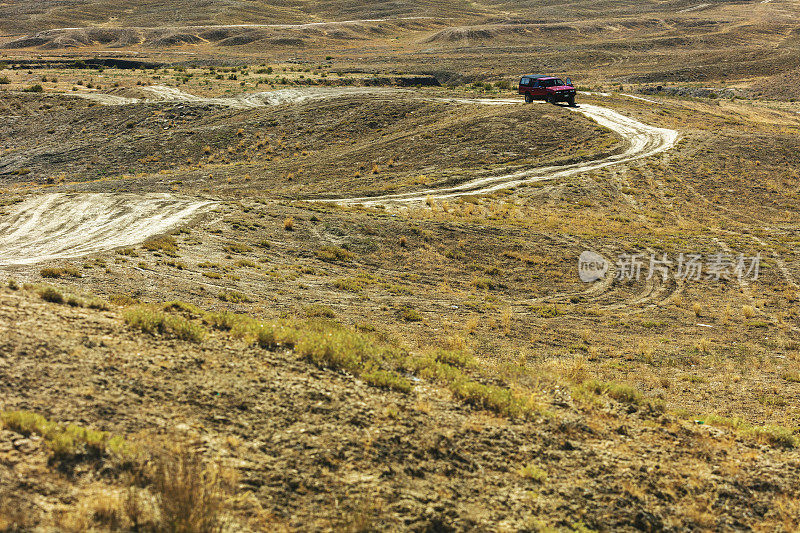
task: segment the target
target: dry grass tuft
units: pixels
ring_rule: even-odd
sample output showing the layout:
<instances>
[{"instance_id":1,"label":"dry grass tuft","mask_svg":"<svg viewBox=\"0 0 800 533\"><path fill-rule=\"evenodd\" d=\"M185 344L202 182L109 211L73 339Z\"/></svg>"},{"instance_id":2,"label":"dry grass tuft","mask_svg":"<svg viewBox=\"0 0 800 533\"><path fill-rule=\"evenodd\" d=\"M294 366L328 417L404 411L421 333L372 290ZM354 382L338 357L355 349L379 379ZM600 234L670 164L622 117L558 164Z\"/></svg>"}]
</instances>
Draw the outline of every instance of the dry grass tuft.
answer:
<instances>
[{"instance_id":1,"label":"dry grass tuft","mask_svg":"<svg viewBox=\"0 0 800 533\"><path fill-rule=\"evenodd\" d=\"M81 272L77 269L73 267L48 267L40 270L41 277L46 278L55 278L70 277L79 278L83 277Z\"/></svg>"},{"instance_id":2,"label":"dry grass tuft","mask_svg":"<svg viewBox=\"0 0 800 533\"><path fill-rule=\"evenodd\" d=\"M343 248L335 246L325 246L317 250L316 254L315 254L318 259L328 262L349 262L355 258L355 254L352 252Z\"/></svg>"},{"instance_id":3,"label":"dry grass tuft","mask_svg":"<svg viewBox=\"0 0 800 533\"><path fill-rule=\"evenodd\" d=\"M176 338L197 343L202 342L208 333L203 326L181 316L165 313L150 306L138 306L125 311L123 317L126 323L134 328L150 334Z\"/></svg>"},{"instance_id":4,"label":"dry grass tuft","mask_svg":"<svg viewBox=\"0 0 800 533\"><path fill-rule=\"evenodd\" d=\"M177 255L178 249L177 243L174 237L170 236L163 236L146 241L142 246L149 251L160 252L166 255L173 257Z\"/></svg>"},{"instance_id":5,"label":"dry grass tuft","mask_svg":"<svg viewBox=\"0 0 800 533\"><path fill-rule=\"evenodd\" d=\"M126 460L138 455L138 449L126 441L121 437L112 435L106 432L93 430L72 424L64 425L54 422L37 413L29 411L5 411L0 414L0 420L5 427L24 435L36 434L42 437L51 449L55 457L59 459L66 459L81 454L90 453L97 456L108 455L113 455Z\"/></svg>"}]
</instances>

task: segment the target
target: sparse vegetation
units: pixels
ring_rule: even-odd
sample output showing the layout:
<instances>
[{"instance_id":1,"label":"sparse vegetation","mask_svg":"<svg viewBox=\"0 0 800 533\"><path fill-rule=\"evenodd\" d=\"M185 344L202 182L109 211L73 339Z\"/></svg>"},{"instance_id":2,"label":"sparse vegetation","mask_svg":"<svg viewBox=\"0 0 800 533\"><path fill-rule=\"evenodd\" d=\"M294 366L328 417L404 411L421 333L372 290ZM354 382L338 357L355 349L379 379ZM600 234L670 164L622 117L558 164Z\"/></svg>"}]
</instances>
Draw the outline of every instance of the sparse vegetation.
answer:
<instances>
[{"instance_id":1,"label":"sparse vegetation","mask_svg":"<svg viewBox=\"0 0 800 533\"><path fill-rule=\"evenodd\" d=\"M142 246L149 251L159 252L169 256L176 256L178 251L177 243L174 237L170 236L164 236L146 241Z\"/></svg>"},{"instance_id":2,"label":"sparse vegetation","mask_svg":"<svg viewBox=\"0 0 800 533\"><path fill-rule=\"evenodd\" d=\"M42 437L48 445L57 459L65 460L83 453L90 453L96 455L112 455L124 460L129 460L138 453L136 447L127 442L121 437L71 424L62 425L52 421L37 413L26 411L2 411L0 415L0 420L5 427L26 436L34 434Z\"/></svg>"},{"instance_id":3,"label":"sparse vegetation","mask_svg":"<svg viewBox=\"0 0 800 533\"><path fill-rule=\"evenodd\" d=\"M4 182L0 222L12 222L0 257L9 276L59 285L8 283L0 291L0 357L8 424L0 417L0 456L14 473L0 482L0 530L20 531L461 530L587 531L608 529L793 531L800 527L800 491L793 482L800 441L800 420L793 409L800 379L797 267L800 150L792 51L798 37L783 2L692 6L579 3L570 5L566 24L547 5L382 5L379 20L356 4L346 18L281 5L263 27L247 9L195 12L190 26L156 27L133 7L98 29L71 10L45 10L32 22L8 6L6 65L0 65L0 132ZM579 107L522 104L516 90L522 53L538 39L556 44L538 48L536 60L580 80ZM583 283L575 261L582 250L594 250L609 261L605 279ZM620 163L632 147L654 147L664 129L677 131L676 143L664 152ZM121 195L103 212L61 209L89 204L87 193ZM206 206L179 223L163 206L184 207L193 197ZM740 275L739 253L761 259L758 279ZM126 459L106 447L116 433L138 451ZM602 107L626 117L618 132L606 127ZM87 47L118 48L129 69ZM623 257L641 259L641 275L626 277ZM140 199L148 212L113 236L120 221L135 218ZM688 276L687 254L701 257L703 270ZM63 60L59 47L69 44L85 61ZM281 64L250 64L266 48ZM714 258L727 263L729 276L715 279ZM128 42L164 55L126 53ZM14 228L44 233L27 242ZM102 243L131 243L109 254ZM365 198L364 203L329 201L337 197ZM670 275L652 269L664 258ZM478 59L492 54L491 73ZM40 33L35 24L66 28ZM43 93L22 92L38 83Z\"/></svg>"},{"instance_id":4,"label":"sparse vegetation","mask_svg":"<svg viewBox=\"0 0 800 533\"><path fill-rule=\"evenodd\" d=\"M183 445L169 451L154 454L154 458L139 470L133 483L128 490L122 508L135 530L149 530L183 532L198 531L214 533L224 531L227 494L230 484L220 466L204 462L199 454Z\"/></svg>"},{"instance_id":5,"label":"sparse vegetation","mask_svg":"<svg viewBox=\"0 0 800 533\"><path fill-rule=\"evenodd\" d=\"M183 317L163 312L148 306L138 306L126 310L123 315L126 323L131 327L153 335L172 337L192 342L202 342L208 332L199 324Z\"/></svg>"},{"instance_id":6,"label":"sparse vegetation","mask_svg":"<svg viewBox=\"0 0 800 533\"><path fill-rule=\"evenodd\" d=\"M355 258L355 254L343 248L335 246L325 246L316 251L316 257L322 261L333 262L346 262L351 261Z\"/></svg>"}]
</instances>

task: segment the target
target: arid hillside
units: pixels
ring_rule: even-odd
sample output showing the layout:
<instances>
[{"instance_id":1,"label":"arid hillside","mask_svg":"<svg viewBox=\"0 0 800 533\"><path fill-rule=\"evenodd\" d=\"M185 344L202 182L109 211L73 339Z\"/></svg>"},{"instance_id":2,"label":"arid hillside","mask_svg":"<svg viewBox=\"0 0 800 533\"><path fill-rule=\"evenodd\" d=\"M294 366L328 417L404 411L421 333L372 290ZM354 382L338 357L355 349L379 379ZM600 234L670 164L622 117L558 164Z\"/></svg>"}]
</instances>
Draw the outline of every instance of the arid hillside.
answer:
<instances>
[{"instance_id":1,"label":"arid hillside","mask_svg":"<svg viewBox=\"0 0 800 533\"><path fill-rule=\"evenodd\" d=\"M685 0L662 2L506 2L471 4L464 2L383 2L379 3L299 2L280 4L214 2L199 10L192 4L171 4L167 12L156 3L118 5L97 0L89 4L25 2L0 5L0 45L6 58L77 57L104 56L172 64L232 64L291 61L305 66L327 61L335 71L402 72L436 75L441 83L513 81L523 71L568 73L581 84L688 84L690 88L753 89L770 97L797 98L796 84L779 82L800 66L797 8L795 0L719 2L696 3ZM770 79L781 85L773 91Z\"/></svg>"},{"instance_id":2,"label":"arid hillside","mask_svg":"<svg viewBox=\"0 0 800 533\"><path fill-rule=\"evenodd\" d=\"M629 388L584 379L571 396L550 387L533 397L506 389L502 378L484 375L463 352L430 349L408 352L398 342L364 329L344 328L326 319L262 321L243 327L250 319L200 310L186 303L123 308L69 295L61 304L58 290L39 288L0 291L0 374L3 384L0 442L0 526L11 530L55 527L61 530L188 526L197 531L222 526L231 530L378 530L563 529L668 530L748 527L790 529L797 526L798 464L790 437L769 431L719 429L675 417ZM401 378L387 370L366 370L375 365L402 365L421 377ZM354 347L360 345L358 362L347 363Z\"/></svg>"},{"instance_id":3,"label":"arid hillside","mask_svg":"<svg viewBox=\"0 0 800 533\"><path fill-rule=\"evenodd\" d=\"M242 2L22 2L0 3L0 531L538 531L797 531L800 526L800 164L800 6L796 0L722 1L542 1ZM572 77L575 92L553 81L547 101L525 102L516 85L523 72Z\"/></svg>"}]
</instances>

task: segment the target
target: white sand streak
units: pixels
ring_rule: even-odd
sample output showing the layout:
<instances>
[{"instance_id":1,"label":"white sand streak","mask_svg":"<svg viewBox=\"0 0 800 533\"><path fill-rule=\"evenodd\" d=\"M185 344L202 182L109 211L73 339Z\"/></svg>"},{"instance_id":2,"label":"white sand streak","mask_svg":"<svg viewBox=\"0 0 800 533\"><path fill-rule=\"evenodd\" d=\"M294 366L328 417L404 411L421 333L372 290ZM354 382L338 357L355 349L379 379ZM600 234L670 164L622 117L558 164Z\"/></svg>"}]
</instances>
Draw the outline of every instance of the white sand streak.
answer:
<instances>
[{"instance_id":1,"label":"white sand streak","mask_svg":"<svg viewBox=\"0 0 800 533\"><path fill-rule=\"evenodd\" d=\"M14 265L31 264L53 259L72 258L140 243L150 237L167 231L213 205L211 201L178 198L168 194L121 194L93 193L71 194L56 193L33 196L18 204L8 216L0 218L0 265Z\"/></svg>"}]
</instances>

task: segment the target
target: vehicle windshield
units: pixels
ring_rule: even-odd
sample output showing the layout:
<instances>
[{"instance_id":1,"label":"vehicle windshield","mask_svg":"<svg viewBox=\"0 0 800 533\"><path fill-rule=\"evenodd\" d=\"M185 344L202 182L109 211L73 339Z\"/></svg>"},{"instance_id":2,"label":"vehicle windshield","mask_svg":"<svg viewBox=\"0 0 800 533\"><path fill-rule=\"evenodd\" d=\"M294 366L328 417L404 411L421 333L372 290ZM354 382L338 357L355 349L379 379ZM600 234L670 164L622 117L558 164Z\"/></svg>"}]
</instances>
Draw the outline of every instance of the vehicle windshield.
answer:
<instances>
[{"instance_id":1,"label":"vehicle windshield","mask_svg":"<svg viewBox=\"0 0 800 533\"><path fill-rule=\"evenodd\" d=\"M566 84L560 79L549 79L547 80L542 80L542 86L546 87L563 86Z\"/></svg>"}]
</instances>

